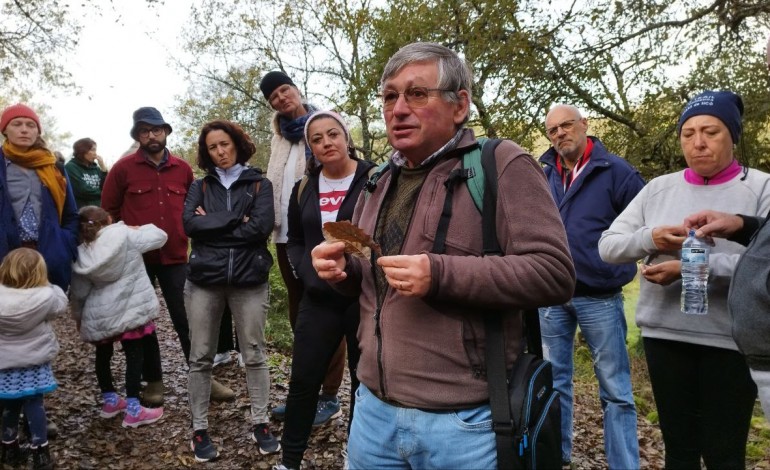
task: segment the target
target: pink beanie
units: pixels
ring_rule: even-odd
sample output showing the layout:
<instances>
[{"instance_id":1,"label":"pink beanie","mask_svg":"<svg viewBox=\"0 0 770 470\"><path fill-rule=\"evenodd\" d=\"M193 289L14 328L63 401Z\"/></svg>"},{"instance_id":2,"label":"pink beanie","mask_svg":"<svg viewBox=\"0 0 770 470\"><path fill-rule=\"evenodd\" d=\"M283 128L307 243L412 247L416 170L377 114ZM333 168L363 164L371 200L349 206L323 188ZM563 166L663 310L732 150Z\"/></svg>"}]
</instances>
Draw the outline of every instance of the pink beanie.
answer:
<instances>
[{"instance_id":1,"label":"pink beanie","mask_svg":"<svg viewBox=\"0 0 770 470\"><path fill-rule=\"evenodd\" d=\"M0 117L0 132L5 132L5 130L10 121L16 118L23 117L31 119L36 123L39 133L42 133L42 129L39 118L35 112L29 107L23 104L19 103L8 107L3 111Z\"/></svg>"}]
</instances>

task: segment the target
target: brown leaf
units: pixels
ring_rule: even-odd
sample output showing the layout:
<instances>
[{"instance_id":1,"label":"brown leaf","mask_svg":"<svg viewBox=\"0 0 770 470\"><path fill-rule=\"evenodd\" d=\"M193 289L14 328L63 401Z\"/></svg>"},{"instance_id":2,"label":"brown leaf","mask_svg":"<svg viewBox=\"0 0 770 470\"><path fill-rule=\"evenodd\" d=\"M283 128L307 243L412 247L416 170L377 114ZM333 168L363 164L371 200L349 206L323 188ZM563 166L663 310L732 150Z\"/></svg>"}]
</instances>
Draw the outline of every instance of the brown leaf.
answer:
<instances>
[{"instance_id":1,"label":"brown leaf","mask_svg":"<svg viewBox=\"0 0 770 470\"><path fill-rule=\"evenodd\" d=\"M370 259L372 249L377 256L382 255L379 245L373 240L371 236L358 227L348 221L344 220L336 222L326 222L323 226L323 233L325 240L329 242L342 241L345 245L345 252L364 259Z\"/></svg>"}]
</instances>

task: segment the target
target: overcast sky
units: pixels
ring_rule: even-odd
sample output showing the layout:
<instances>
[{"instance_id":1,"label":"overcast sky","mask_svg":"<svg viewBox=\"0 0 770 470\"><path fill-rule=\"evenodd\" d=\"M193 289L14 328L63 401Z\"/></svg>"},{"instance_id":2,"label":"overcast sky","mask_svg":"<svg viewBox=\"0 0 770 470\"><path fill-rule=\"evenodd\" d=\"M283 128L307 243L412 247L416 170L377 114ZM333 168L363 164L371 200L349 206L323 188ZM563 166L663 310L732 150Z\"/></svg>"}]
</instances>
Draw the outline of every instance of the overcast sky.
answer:
<instances>
[{"instance_id":1,"label":"overcast sky","mask_svg":"<svg viewBox=\"0 0 770 470\"><path fill-rule=\"evenodd\" d=\"M188 16L190 0L172 0L159 5L135 1L110 2L113 7L105 7L100 18L78 6L73 6L75 15L86 19L77 51L63 60L82 90L80 94L57 92L56 96L36 96L35 100L50 105L50 112L56 120L58 132L69 132L73 135L66 148L57 148L69 159L72 143L79 138L89 137L97 141L98 151L110 165L133 143L129 133L132 123L132 113L138 107L153 106L159 109L168 123L174 127L174 117L171 112L175 96L185 93L186 85L170 63L170 57L178 51L178 37L183 23ZM174 134L169 137L169 146L174 147Z\"/></svg>"}]
</instances>

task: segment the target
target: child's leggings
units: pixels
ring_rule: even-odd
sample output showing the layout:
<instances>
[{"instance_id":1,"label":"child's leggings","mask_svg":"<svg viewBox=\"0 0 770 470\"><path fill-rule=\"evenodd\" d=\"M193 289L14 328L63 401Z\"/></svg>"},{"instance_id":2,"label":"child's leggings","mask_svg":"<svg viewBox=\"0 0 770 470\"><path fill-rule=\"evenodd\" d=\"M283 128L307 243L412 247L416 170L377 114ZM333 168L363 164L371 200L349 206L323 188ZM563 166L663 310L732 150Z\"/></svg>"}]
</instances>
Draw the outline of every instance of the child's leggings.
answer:
<instances>
[{"instance_id":1,"label":"child's leggings","mask_svg":"<svg viewBox=\"0 0 770 470\"><path fill-rule=\"evenodd\" d=\"M130 340L120 340L126 357L125 379L126 397L139 398L142 376L144 371L149 370L144 364L146 360L152 364L147 364L151 370L158 369L158 377L150 377L146 372L144 378L149 382L160 380L160 359L158 342L156 333L154 332L141 338ZM115 391L111 369L111 361L113 353L113 343L96 344L96 370L97 380L102 393ZM144 354L147 350L151 354Z\"/></svg>"},{"instance_id":2,"label":"child's leggings","mask_svg":"<svg viewBox=\"0 0 770 470\"><path fill-rule=\"evenodd\" d=\"M12 442L18 438L18 431L20 414L23 406L24 413L28 422L31 436L30 443L35 447L47 443L47 422L42 393L31 396L18 399L6 400L0 400L3 408L2 421L2 440L5 442Z\"/></svg>"}]
</instances>

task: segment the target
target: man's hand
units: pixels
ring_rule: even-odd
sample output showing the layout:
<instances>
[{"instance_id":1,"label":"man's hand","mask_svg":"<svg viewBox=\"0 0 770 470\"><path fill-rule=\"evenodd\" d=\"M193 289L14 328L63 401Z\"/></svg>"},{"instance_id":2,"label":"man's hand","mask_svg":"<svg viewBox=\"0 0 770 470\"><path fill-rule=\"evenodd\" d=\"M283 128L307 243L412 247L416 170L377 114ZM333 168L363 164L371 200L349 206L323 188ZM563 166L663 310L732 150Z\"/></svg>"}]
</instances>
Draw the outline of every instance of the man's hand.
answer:
<instances>
[{"instance_id":1,"label":"man's hand","mask_svg":"<svg viewBox=\"0 0 770 470\"><path fill-rule=\"evenodd\" d=\"M681 261L677 260L673 260L654 265L641 265L641 273L648 282L665 286L670 284L676 280L681 278Z\"/></svg>"},{"instance_id":2,"label":"man's hand","mask_svg":"<svg viewBox=\"0 0 770 470\"><path fill-rule=\"evenodd\" d=\"M431 280L430 261L426 254L408 255L384 256L377 259L377 264L383 268L388 283L402 295L408 296L423 297L428 293L431 285Z\"/></svg>"},{"instance_id":3,"label":"man's hand","mask_svg":"<svg viewBox=\"0 0 770 470\"><path fill-rule=\"evenodd\" d=\"M197 206L195 210L194 215L206 215L206 211L201 207L203 206Z\"/></svg>"},{"instance_id":4,"label":"man's hand","mask_svg":"<svg viewBox=\"0 0 770 470\"><path fill-rule=\"evenodd\" d=\"M320 279L333 283L339 282L345 279L347 275L344 271L346 264L346 260L344 254L345 245L342 241L333 243L323 242L311 250L312 266L316 271Z\"/></svg>"},{"instance_id":5,"label":"man's hand","mask_svg":"<svg viewBox=\"0 0 770 470\"><path fill-rule=\"evenodd\" d=\"M661 226L653 228L652 235L654 244L659 251L675 251L680 250L687 235L687 229L683 226Z\"/></svg>"},{"instance_id":6,"label":"man's hand","mask_svg":"<svg viewBox=\"0 0 770 470\"><path fill-rule=\"evenodd\" d=\"M743 219L737 215L714 211L707 210L698 212L687 217L683 222L685 227L697 229L695 233L696 237L705 238L717 237L720 238L728 238L743 228Z\"/></svg>"}]
</instances>

